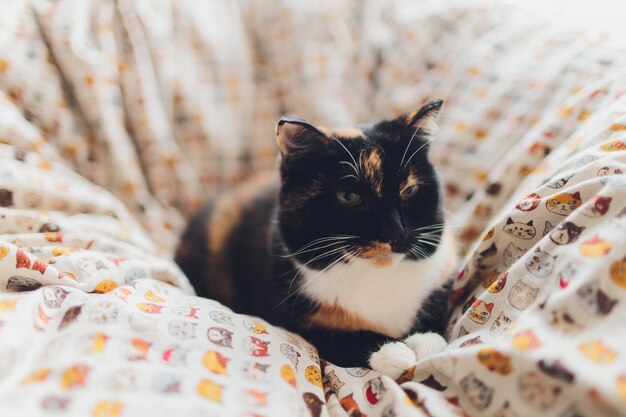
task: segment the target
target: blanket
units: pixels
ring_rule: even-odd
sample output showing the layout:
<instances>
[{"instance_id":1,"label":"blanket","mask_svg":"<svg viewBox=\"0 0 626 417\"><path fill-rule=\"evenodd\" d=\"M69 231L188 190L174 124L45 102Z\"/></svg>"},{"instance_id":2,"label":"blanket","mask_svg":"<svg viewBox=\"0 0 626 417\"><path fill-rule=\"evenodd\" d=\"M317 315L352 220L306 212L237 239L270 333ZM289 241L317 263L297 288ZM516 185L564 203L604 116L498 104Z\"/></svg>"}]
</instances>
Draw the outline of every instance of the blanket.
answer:
<instances>
[{"instance_id":1,"label":"blanket","mask_svg":"<svg viewBox=\"0 0 626 417\"><path fill-rule=\"evenodd\" d=\"M388 1L304 2L293 0L196 2L192 0L16 0L0 4L0 389L2 416L76 415L111 416L540 416L623 415L626 408L626 330L622 318L626 311L626 53L607 45L605 36L547 23L511 6L461 1ZM214 301L197 297L171 257L186 219L212 191L235 183L275 162L274 123L281 113L292 112L327 125L346 125L397 115L433 98L445 99L440 131L432 143L431 156L446 183L447 218L457 232L465 254L454 283L445 351L418 362L396 381L365 368L341 368L323 360L306 340L255 317L240 315ZM380 279L393 279L392 270Z\"/></svg>"}]
</instances>

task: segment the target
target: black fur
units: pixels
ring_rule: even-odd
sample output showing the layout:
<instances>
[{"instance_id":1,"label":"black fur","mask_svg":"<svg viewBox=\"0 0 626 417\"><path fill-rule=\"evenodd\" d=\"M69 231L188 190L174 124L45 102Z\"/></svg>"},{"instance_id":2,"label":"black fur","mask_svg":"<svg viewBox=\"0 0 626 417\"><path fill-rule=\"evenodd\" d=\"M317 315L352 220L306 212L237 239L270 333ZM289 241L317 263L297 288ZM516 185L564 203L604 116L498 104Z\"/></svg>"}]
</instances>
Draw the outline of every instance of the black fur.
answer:
<instances>
[{"instance_id":1,"label":"black fur","mask_svg":"<svg viewBox=\"0 0 626 417\"><path fill-rule=\"evenodd\" d=\"M363 136L344 137L330 134L300 119L284 117L279 124L279 130L284 124L296 125L296 132L287 143L282 143L281 184L264 190L243 209L240 222L230 232L220 257L225 261L211 261L207 251L207 229L213 205L209 204L191 223L183 238L177 260L199 295L215 299L233 308L236 312L255 315L300 334L319 348L321 357L341 366L366 366L369 355L390 338L384 335L369 331L349 331L309 325L308 319L318 306L315 301L296 291L302 284L295 278L298 268L294 262L318 270L326 268L343 254L321 256L333 246L296 254L299 248L319 238L337 234L359 236L348 243L365 247L373 242L388 242L394 252L404 253L408 259L418 262L418 257L430 257L437 248L424 244L419 254L411 249L417 234L413 229L443 223L440 182L434 168L427 159L429 135L419 124L439 109L441 102L433 102L413 114L362 128ZM450 284L436 289L424 303L411 329L407 329L406 336L418 331L436 331L443 334ZM359 164L361 155L366 155L375 148L382 159L382 180L380 192L375 192L370 185L353 177L354 170L349 164ZM400 198L400 188L409 173L421 180L416 196L405 200ZM359 193L363 203L356 207L346 207L338 202L337 191ZM441 229L435 229L430 236L441 237Z\"/></svg>"}]
</instances>

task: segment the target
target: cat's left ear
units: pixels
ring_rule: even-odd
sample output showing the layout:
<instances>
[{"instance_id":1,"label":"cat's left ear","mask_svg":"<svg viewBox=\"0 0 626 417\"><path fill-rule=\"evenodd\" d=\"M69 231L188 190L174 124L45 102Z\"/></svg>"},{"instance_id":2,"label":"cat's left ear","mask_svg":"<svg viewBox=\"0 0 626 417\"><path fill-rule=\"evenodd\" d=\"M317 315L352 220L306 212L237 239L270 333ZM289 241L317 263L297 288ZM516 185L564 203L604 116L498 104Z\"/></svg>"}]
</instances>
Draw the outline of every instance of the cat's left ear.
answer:
<instances>
[{"instance_id":1,"label":"cat's left ear","mask_svg":"<svg viewBox=\"0 0 626 417\"><path fill-rule=\"evenodd\" d=\"M422 132L423 135L433 135L438 130L438 118L439 112L443 104L443 100L434 100L408 114L401 116L397 119L401 124L414 131L419 128Z\"/></svg>"},{"instance_id":2,"label":"cat's left ear","mask_svg":"<svg viewBox=\"0 0 626 417\"><path fill-rule=\"evenodd\" d=\"M319 152L326 148L329 142L327 135L320 129L305 120L291 116L284 116L278 122L276 130L277 141L283 160L294 159L304 156L313 152Z\"/></svg>"}]
</instances>

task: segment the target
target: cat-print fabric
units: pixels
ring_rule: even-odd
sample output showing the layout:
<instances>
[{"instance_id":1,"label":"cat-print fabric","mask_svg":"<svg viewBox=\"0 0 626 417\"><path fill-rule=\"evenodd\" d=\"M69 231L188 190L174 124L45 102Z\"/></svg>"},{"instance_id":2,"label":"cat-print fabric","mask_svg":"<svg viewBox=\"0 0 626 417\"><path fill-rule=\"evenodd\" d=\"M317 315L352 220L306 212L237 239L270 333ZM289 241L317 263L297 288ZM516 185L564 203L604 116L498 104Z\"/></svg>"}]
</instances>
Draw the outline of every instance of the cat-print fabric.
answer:
<instances>
[{"instance_id":1,"label":"cat-print fabric","mask_svg":"<svg viewBox=\"0 0 626 417\"><path fill-rule=\"evenodd\" d=\"M66 0L54 2L16 0L0 5L0 407L3 415L128 416L487 416L616 416L626 410L626 310L626 86L624 50L612 50L604 38L554 26L512 8L468 2L387 1L302 2L293 0L241 1ZM396 381L365 368L340 368L324 361L306 341L256 317L242 316L212 301L193 296L187 280L170 258L186 217L210 191L275 162L274 126L281 113L291 112L329 126L344 126L395 115L435 98L444 98L440 130L429 152L445 181L449 223L456 229L466 253L455 280L447 349L412 366Z\"/></svg>"}]
</instances>

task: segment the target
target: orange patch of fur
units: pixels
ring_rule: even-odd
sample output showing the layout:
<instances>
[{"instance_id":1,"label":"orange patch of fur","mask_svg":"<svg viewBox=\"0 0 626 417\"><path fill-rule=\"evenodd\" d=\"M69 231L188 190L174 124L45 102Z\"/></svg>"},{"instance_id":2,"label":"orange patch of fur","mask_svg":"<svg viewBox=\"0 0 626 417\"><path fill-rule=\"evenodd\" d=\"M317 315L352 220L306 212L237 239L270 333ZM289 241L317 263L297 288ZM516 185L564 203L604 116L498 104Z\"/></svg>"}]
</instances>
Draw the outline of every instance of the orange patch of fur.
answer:
<instances>
[{"instance_id":1,"label":"orange patch of fur","mask_svg":"<svg viewBox=\"0 0 626 417\"><path fill-rule=\"evenodd\" d=\"M389 266L393 261L391 246L389 243L374 242L369 245L361 252L360 256L371 261L374 266L381 267Z\"/></svg>"},{"instance_id":2,"label":"orange patch of fur","mask_svg":"<svg viewBox=\"0 0 626 417\"><path fill-rule=\"evenodd\" d=\"M370 184L374 192L379 196L382 194L382 159L379 150L373 149L361 160L361 167L363 171L363 179Z\"/></svg>"}]
</instances>

